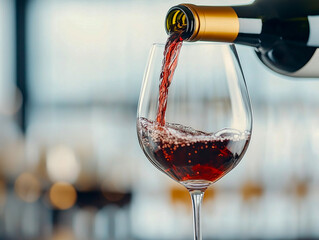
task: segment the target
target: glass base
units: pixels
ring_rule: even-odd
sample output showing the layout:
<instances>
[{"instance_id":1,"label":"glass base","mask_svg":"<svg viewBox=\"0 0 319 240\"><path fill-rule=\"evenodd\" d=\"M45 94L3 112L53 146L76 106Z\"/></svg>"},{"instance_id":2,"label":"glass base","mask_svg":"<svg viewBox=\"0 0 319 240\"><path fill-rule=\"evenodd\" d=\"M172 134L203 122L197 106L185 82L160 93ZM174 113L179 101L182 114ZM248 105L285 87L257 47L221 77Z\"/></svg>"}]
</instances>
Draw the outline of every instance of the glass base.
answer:
<instances>
[{"instance_id":1,"label":"glass base","mask_svg":"<svg viewBox=\"0 0 319 240\"><path fill-rule=\"evenodd\" d=\"M196 190L205 191L213 182L202 180L190 180L186 181L181 181L180 183L184 186L190 191L192 190Z\"/></svg>"}]
</instances>

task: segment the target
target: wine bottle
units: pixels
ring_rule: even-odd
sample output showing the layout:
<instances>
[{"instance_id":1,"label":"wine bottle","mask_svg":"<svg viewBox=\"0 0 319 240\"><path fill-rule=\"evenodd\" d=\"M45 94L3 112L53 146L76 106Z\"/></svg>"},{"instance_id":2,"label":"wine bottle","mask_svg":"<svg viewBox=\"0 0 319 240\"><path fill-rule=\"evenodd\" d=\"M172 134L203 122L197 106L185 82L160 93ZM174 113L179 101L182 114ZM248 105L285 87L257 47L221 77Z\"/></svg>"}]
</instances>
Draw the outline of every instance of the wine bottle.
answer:
<instances>
[{"instance_id":1,"label":"wine bottle","mask_svg":"<svg viewBox=\"0 0 319 240\"><path fill-rule=\"evenodd\" d=\"M294 77L319 77L319 0L257 0L253 4L238 6L201 6L190 4L182 4L172 7L168 12L166 18L166 29L167 33L179 31L184 41L210 41L231 42L250 46L254 47L259 59L269 68L278 73Z\"/></svg>"}]
</instances>

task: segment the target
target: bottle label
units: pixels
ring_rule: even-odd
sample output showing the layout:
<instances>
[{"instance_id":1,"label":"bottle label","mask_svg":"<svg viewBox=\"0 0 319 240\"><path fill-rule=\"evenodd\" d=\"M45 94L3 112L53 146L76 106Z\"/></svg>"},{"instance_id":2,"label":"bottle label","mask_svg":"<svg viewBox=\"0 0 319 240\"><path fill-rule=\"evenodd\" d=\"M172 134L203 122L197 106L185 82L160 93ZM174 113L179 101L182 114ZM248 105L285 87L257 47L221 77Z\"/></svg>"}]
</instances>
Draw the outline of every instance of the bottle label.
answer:
<instances>
[{"instance_id":1,"label":"bottle label","mask_svg":"<svg viewBox=\"0 0 319 240\"><path fill-rule=\"evenodd\" d=\"M295 77L314 77L319 77L319 49L317 49L312 57L306 65L299 70L291 74L290 76Z\"/></svg>"},{"instance_id":2,"label":"bottle label","mask_svg":"<svg viewBox=\"0 0 319 240\"><path fill-rule=\"evenodd\" d=\"M309 34L309 38L307 44L309 46L314 46L319 47L319 16L308 16L309 28L310 32Z\"/></svg>"},{"instance_id":3,"label":"bottle label","mask_svg":"<svg viewBox=\"0 0 319 240\"><path fill-rule=\"evenodd\" d=\"M261 19L247 18L239 18L239 31L240 33L255 34L260 34L262 31L262 21Z\"/></svg>"}]
</instances>

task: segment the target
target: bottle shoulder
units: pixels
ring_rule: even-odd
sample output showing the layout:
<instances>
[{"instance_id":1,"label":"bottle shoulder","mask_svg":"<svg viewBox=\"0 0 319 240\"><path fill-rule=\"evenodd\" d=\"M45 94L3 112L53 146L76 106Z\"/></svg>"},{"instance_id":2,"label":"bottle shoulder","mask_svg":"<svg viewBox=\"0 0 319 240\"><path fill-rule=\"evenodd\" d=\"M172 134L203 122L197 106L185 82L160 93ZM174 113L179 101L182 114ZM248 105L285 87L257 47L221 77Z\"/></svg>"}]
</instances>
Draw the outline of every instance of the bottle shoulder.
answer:
<instances>
[{"instance_id":1,"label":"bottle shoulder","mask_svg":"<svg viewBox=\"0 0 319 240\"><path fill-rule=\"evenodd\" d=\"M283 41L279 41L272 45L272 48L268 48L260 47L255 49L257 55L262 62L268 67L274 71L286 75L291 75L304 67L313 57L317 49L316 47L301 46L289 43Z\"/></svg>"},{"instance_id":2,"label":"bottle shoulder","mask_svg":"<svg viewBox=\"0 0 319 240\"><path fill-rule=\"evenodd\" d=\"M256 17L260 18L264 20L275 19L284 19L302 17L306 17L310 15L319 15L319 0L257 0L251 4L247 5L237 6L233 6L239 17L256 18Z\"/></svg>"}]
</instances>

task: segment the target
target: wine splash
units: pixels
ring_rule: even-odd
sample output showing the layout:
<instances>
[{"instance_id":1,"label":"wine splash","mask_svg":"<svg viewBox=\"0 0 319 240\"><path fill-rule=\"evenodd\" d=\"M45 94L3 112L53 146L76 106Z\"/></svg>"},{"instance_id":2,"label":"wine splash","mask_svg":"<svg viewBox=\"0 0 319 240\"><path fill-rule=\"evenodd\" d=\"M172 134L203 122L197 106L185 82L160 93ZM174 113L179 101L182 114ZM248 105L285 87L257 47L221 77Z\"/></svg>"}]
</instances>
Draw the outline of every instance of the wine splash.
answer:
<instances>
[{"instance_id":1,"label":"wine splash","mask_svg":"<svg viewBox=\"0 0 319 240\"><path fill-rule=\"evenodd\" d=\"M141 143L145 152L149 159L155 166L175 180L182 182L193 180L202 180L210 182L215 182L235 167L239 162L247 149L250 137L250 132L243 132L233 129L224 129L216 133L207 133L188 127L178 124L167 123L163 126L156 122L143 118L139 118L137 125Z\"/></svg>"}]
</instances>

